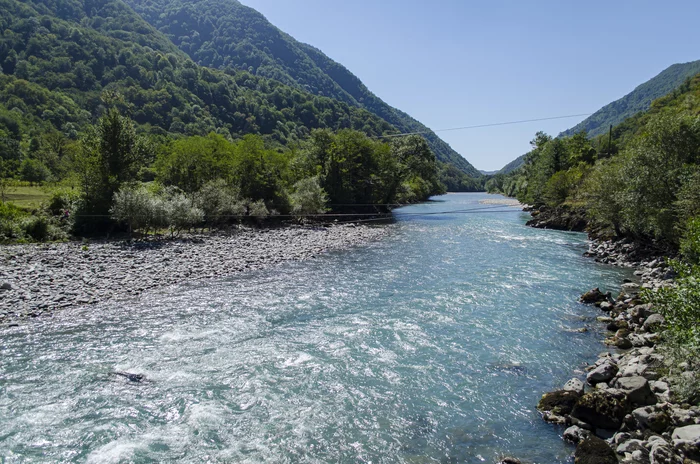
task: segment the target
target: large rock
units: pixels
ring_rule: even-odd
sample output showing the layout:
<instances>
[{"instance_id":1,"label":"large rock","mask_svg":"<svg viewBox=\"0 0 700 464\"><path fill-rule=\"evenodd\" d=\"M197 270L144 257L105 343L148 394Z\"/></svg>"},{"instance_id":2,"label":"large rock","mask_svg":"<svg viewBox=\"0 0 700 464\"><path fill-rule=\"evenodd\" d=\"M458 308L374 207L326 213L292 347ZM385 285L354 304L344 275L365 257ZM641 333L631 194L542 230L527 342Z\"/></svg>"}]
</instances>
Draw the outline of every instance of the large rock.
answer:
<instances>
[{"instance_id":1,"label":"large rock","mask_svg":"<svg viewBox=\"0 0 700 464\"><path fill-rule=\"evenodd\" d=\"M577 444L590 436L591 432L580 427L576 425L572 425L565 430L563 434L563 439L572 443Z\"/></svg>"},{"instance_id":2,"label":"large rock","mask_svg":"<svg viewBox=\"0 0 700 464\"><path fill-rule=\"evenodd\" d=\"M678 456L670 445L663 440L659 440L654 442L654 443L651 447L649 455L651 464L683 464L683 459Z\"/></svg>"},{"instance_id":3,"label":"large rock","mask_svg":"<svg viewBox=\"0 0 700 464\"><path fill-rule=\"evenodd\" d=\"M672 438L675 444L682 442L688 443L696 445L700 445L700 424L696 424L677 428L673 430Z\"/></svg>"},{"instance_id":4,"label":"large rock","mask_svg":"<svg viewBox=\"0 0 700 464\"><path fill-rule=\"evenodd\" d=\"M580 394L576 392L567 390L559 390L553 392L545 393L542 397L537 406L537 409L543 412L549 412L558 416L569 415L580 397Z\"/></svg>"},{"instance_id":5,"label":"large rock","mask_svg":"<svg viewBox=\"0 0 700 464\"><path fill-rule=\"evenodd\" d=\"M609 430L616 430L620 427L625 416L629 411L629 406L625 397L606 390L594 390L583 395L576 404L570 415L594 427Z\"/></svg>"},{"instance_id":6,"label":"large rock","mask_svg":"<svg viewBox=\"0 0 700 464\"><path fill-rule=\"evenodd\" d=\"M603 382L606 382L614 378L618 371L618 367L610 361L606 361L591 371L587 375L587 381L592 385Z\"/></svg>"},{"instance_id":7,"label":"large rock","mask_svg":"<svg viewBox=\"0 0 700 464\"><path fill-rule=\"evenodd\" d=\"M659 331L665 322L665 318L660 314L656 313L650 315L645 321L643 325L643 329L647 332L655 332Z\"/></svg>"},{"instance_id":8,"label":"large rock","mask_svg":"<svg viewBox=\"0 0 700 464\"><path fill-rule=\"evenodd\" d=\"M686 458L695 462L700 462L700 425L696 424L677 428L673 432L672 437L675 448Z\"/></svg>"},{"instance_id":9,"label":"large rock","mask_svg":"<svg viewBox=\"0 0 700 464\"><path fill-rule=\"evenodd\" d=\"M564 385L563 390L568 391L576 392L579 396L583 394L585 386L582 380L576 378L572 378Z\"/></svg>"},{"instance_id":10,"label":"large rock","mask_svg":"<svg viewBox=\"0 0 700 464\"><path fill-rule=\"evenodd\" d=\"M657 400L649 384L648 380L641 376L632 376L630 377L622 377L615 380L612 384L613 387L623 392L627 396L628 402L636 405L643 406L656 404Z\"/></svg>"},{"instance_id":11,"label":"large rock","mask_svg":"<svg viewBox=\"0 0 700 464\"><path fill-rule=\"evenodd\" d=\"M623 442L617 446L616 451L619 455L624 455L627 453L631 453L637 450L643 450L648 455L648 451L644 446L644 442L640 440L635 439L631 439Z\"/></svg>"},{"instance_id":12,"label":"large rock","mask_svg":"<svg viewBox=\"0 0 700 464\"><path fill-rule=\"evenodd\" d=\"M601 292L599 288L594 289L589 291L585 293L580 297L580 301L586 304L592 304L599 303L605 301L611 301L612 299L610 293L605 294Z\"/></svg>"},{"instance_id":13,"label":"large rock","mask_svg":"<svg viewBox=\"0 0 700 464\"><path fill-rule=\"evenodd\" d=\"M592 435L579 443L574 454L575 459L574 464L617 464L618 460L615 451L609 446L607 442Z\"/></svg>"},{"instance_id":14,"label":"large rock","mask_svg":"<svg viewBox=\"0 0 700 464\"><path fill-rule=\"evenodd\" d=\"M652 430L657 433L662 433L671 425L671 419L665 410L659 406L647 406L632 410L632 415L639 428Z\"/></svg>"}]
</instances>

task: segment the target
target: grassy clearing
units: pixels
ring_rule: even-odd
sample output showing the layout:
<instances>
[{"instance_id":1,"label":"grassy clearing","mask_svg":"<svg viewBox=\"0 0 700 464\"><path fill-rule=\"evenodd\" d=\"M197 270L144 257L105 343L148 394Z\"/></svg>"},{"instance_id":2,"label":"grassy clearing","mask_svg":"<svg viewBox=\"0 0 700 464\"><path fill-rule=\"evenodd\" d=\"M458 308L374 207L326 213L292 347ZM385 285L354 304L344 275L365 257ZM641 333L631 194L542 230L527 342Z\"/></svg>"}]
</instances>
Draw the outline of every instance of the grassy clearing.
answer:
<instances>
[{"instance_id":1,"label":"grassy clearing","mask_svg":"<svg viewBox=\"0 0 700 464\"><path fill-rule=\"evenodd\" d=\"M43 201L47 200L50 196L49 190L44 187L36 186L15 186L8 189L6 196L7 202L23 208L33 209L38 208Z\"/></svg>"}]
</instances>

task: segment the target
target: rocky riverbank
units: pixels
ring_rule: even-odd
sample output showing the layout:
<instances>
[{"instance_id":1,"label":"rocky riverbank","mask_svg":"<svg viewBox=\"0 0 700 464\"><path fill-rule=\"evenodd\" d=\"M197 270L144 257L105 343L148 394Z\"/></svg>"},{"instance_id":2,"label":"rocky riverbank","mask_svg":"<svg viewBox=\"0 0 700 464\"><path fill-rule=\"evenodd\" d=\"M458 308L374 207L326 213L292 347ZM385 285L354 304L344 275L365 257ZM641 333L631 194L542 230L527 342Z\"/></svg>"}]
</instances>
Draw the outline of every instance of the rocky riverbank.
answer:
<instances>
[{"instance_id":1,"label":"rocky riverbank","mask_svg":"<svg viewBox=\"0 0 700 464\"><path fill-rule=\"evenodd\" d=\"M595 305L602 311L598 321L606 325L611 334L604 343L616 349L602 354L596 362L588 367L585 379L573 378L560 389L544 395L537 406L546 421L566 426L562 438L577 445L575 453L575 464L688 464L700 462L700 407L675 403L673 392L675 387L671 379L665 377L664 354L656 345L665 320L650 304L644 304L638 295L642 288L653 289L672 285L674 274L664 261L656 257L656 252L630 242L593 242L587 254L602 262L619 265L639 267L635 272L641 283L629 282L623 284L622 293L616 298L597 289L585 293L581 298L582 302ZM696 372L685 372L681 376L695 376Z\"/></svg>"},{"instance_id":2,"label":"rocky riverbank","mask_svg":"<svg viewBox=\"0 0 700 464\"><path fill-rule=\"evenodd\" d=\"M571 208L562 206L554 208L543 206L537 209L527 208L525 210L531 213L532 218L526 225L536 228L584 232L588 224L584 210L580 208Z\"/></svg>"},{"instance_id":3,"label":"rocky riverbank","mask_svg":"<svg viewBox=\"0 0 700 464\"><path fill-rule=\"evenodd\" d=\"M379 239L387 233L387 228L350 225L339 225L330 227L263 229L241 229L231 234L218 234L191 236L173 240L158 240L131 242L65 243L42 245L13 245L0 247L0 325L15 324L22 320L49 315L58 310L74 306L93 304L109 300L135 297L148 290L184 282L222 277L237 273L271 266L285 261L311 258L321 253L363 244Z\"/></svg>"}]
</instances>

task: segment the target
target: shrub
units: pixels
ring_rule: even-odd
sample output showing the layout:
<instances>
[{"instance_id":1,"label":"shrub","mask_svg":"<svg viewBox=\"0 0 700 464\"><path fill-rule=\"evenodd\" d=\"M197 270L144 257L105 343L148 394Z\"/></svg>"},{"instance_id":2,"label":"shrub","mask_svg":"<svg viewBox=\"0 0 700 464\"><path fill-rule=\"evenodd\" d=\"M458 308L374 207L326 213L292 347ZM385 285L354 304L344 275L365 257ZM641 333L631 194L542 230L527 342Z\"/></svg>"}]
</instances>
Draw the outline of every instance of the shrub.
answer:
<instances>
[{"instance_id":1,"label":"shrub","mask_svg":"<svg viewBox=\"0 0 700 464\"><path fill-rule=\"evenodd\" d=\"M265 204L262 200L258 200L249 204L248 209L248 216L261 220L267 218L270 214Z\"/></svg>"},{"instance_id":2,"label":"shrub","mask_svg":"<svg viewBox=\"0 0 700 464\"><path fill-rule=\"evenodd\" d=\"M192 201L186 197L184 193L180 192L170 192L164 200L165 211L168 224L171 230L171 234L185 229L189 229L201 223L204 219L204 213L201 209L194 205Z\"/></svg>"},{"instance_id":3,"label":"shrub","mask_svg":"<svg viewBox=\"0 0 700 464\"><path fill-rule=\"evenodd\" d=\"M246 214L246 208L245 203L241 200L237 191L226 183L223 179L219 179L206 183L195 196L195 205L202 210L204 216L203 220L209 225L215 225L233 222Z\"/></svg>"},{"instance_id":4,"label":"shrub","mask_svg":"<svg viewBox=\"0 0 700 464\"><path fill-rule=\"evenodd\" d=\"M326 206L328 199L326 193L321 187L319 178L316 176L303 179L294 185L294 192L291 196L292 210L293 214L301 216L303 215L324 214L327 210Z\"/></svg>"},{"instance_id":5,"label":"shrub","mask_svg":"<svg viewBox=\"0 0 700 464\"><path fill-rule=\"evenodd\" d=\"M46 204L46 208L51 215L57 216L62 215L66 211L72 211L76 210L80 195L74 191L66 190L60 190L52 193Z\"/></svg>"},{"instance_id":6,"label":"shrub","mask_svg":"<svg viewBox=\"0 0 700 464\"><path fill-rule=\"evenodd\" d=\"M111 216L114 220L128 224L130 232L144 228L153 225L157 209L152 196L146 189L140 186L136 187L131 186L119 189L114 195L113 205L110 211Z\"/></svg>"}]
</instances>

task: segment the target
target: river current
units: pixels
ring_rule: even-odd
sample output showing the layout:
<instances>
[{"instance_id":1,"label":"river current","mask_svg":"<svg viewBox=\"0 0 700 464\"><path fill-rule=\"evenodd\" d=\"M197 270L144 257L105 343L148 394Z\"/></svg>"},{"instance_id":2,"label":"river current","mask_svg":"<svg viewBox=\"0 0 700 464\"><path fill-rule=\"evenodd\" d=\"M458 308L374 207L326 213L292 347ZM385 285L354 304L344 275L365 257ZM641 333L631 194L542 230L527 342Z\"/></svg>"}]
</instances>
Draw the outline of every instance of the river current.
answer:
<instances>
[{"instance_id":1,"label":"river current","mask_svg":"<svg viewBox=\"0 0 700 464\"><path fill-rule=\"evenodd\" d=\"M494 463L499 456L514 455L526 462L547 464L571 462L572 448L561 441L562 428L543 423L534 407L543 392L558 388L603 350L596 309L576 303L581 292L595 286L617 292L625 272L581 257L587 246L584 234L531 229L524 225L527 215L515 208L485 206L482 200L500 198L484 194L448 194L433 202L397 209L388 236L372 244L215 281L197 282L154 291L138 298L61 312L52 318L0 330L0 462L110 462L437 463ZM141 373L147 378L140 384L110 374L113 370ZM433 214L478 209L467 213Z\"/></svg>"}]
</instances>

